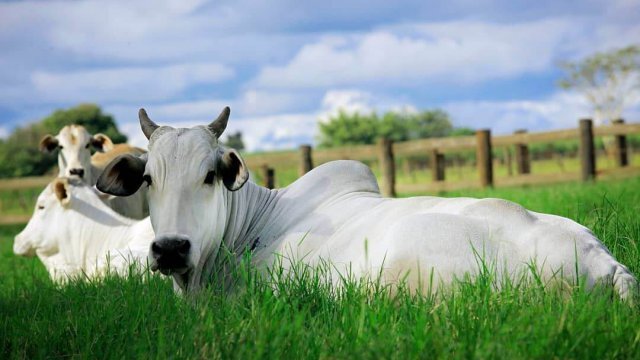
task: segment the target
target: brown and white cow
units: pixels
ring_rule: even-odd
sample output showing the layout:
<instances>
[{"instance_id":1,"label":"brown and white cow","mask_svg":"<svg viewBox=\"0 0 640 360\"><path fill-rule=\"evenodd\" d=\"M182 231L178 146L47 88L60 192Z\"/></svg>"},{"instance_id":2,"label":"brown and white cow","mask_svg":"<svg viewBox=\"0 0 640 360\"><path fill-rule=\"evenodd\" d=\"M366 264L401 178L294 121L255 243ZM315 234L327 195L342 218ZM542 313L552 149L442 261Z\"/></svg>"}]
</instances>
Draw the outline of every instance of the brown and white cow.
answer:
<instances>
[{"instance_id":1,"label":"brown and white cow","mask_svg":"<svg viewBox=\"0 0 640 360\"><path fill-rule=\"evenodd\" d=\"M103 134L91 135L83 125L67 125L61 129L57 135L46 135L40 142L41 151L48 153L58 150L59 177L78 178L90 186L94 186L99 176L109 162L119 155L128 153L138 157L146 152L142 149L125 144L114 144L109 137ZM136 219L141 219L149 215L144 188L142 190L128 197L111 199L108 204L120 214ZM98 150L92 157L90 147Z\"/></svg>"}]
</instances>

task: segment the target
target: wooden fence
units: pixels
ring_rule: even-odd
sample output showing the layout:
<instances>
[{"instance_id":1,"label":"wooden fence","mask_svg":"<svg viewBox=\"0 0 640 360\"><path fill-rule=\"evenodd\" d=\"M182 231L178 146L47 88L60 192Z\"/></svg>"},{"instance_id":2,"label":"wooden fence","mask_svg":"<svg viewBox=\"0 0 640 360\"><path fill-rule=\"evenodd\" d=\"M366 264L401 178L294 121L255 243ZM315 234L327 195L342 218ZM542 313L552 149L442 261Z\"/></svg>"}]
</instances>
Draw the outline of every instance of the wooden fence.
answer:
<instances>
[{"instance_id":1,"label":"wooden fence","mask_svg":"<svg viewBox=\"0 0 640 360\"><path fill-rule=\"evenodd\" d=\"M394 143L388 139L379 139L378 144L314 150L308 145L301 146L298 151L289 151L246 155L245 160L251 171L260 171L263 184L272 189L275 185L276 167L297 169L298 176L312 170L315 165L338 159L350 159L379 163L381 190L385 196L396 196L397 192L408 193L431 193L458 189L503 186L533 185L572 181L594 181L599 178L629 177L640 174L640 167L630 166L629 151L626 136L640 134L640 123L625 124L621 119L611 125L594 128L591 119L579 120L579 127L574 129L530 133L520 130L511 135L491 136L490 130L478 130L474 136L425 139ZM536 143L549 143L567 140L579 140L580 171L573 173L532 174L529 146ZM432 180L417 184L398 184L396 180L396 157L417 155L430 157ZM446 181L446 170L445 161L447 153L469 151L475 152L475 161L477 168L477 177L454 182ZM0 180L0 191L18 192L29 189L43 189L52 177L37 177ZM597 170L595 137L610 137L616 166L612 169ZM513 160L508 150L509 158L515 162L516 175L499 178L494 177L494 154L500 149L513 149ZM3 211L3 199L0 197L0 224L25 223L31 216L22 214L9 214ZM24 213L29 212L33 199L23 199L19 202L25 206Z\"/></svg>"},{"instance_id":2,"label":"wooden fence","mask_svg":"<svg viewBox=\"0 0 640 360\"><path fill-rule=\"evenodd\" d=\"M365 161L377 161L379 165L381 190L385 196L395 196L398 191L403 193L436 192L468 188L477 188L499 186L531 185L573 181L593 181L597 178L625 177L640 174L640 168L629 166L629 150L626 139L628 135L640 134L640 123L625 124L623 120L614 121L611 125L595 128L591 119L581 119L578 128L554 131L529 133L523 130L517 130L513 135L491 136L489 129L478 130L474 136L424 139L394 143L388 139L380 139L376 145L351 146L338 148L314 150L308 145L301 146L299 152L291 152L270 153L248 156L246 161L250 169L261 169L264 186L272 187L275 182L274 164L280 167L297 167L299 176L310 170L314 165L337 159L351 159ZM580 173L544 174L532 174L529 146L535 143L548 143L567 140L579 140ZM431 169L433 181L422 184L396 184L396 156L423 155L431 158ZM474 151L477 168L477 178L454 182L445 182L445 159L447 152ZM500 148L514 150L514 158L517 175L498 179L494 178L494 153ZM597 170L595 137L612 137L612 150L616 165L616 169Z\"/></svg>"}]
</instances>

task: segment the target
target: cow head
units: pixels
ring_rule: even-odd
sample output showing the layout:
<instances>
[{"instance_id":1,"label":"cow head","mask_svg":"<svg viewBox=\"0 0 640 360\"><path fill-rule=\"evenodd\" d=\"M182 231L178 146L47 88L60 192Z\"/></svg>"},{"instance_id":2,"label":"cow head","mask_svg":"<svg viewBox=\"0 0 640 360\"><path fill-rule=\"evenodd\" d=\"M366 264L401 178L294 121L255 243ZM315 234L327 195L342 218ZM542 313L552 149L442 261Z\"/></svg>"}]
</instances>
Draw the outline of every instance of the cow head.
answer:
<instances>
[{"instance_id":1,"label":"cow head","mask_svg":"<svg viewBox=\"0 0 640 360\"><path fill-rule=\"evenodd\" d=\"M59 176L64 177L75 177L85 179L91 179L92 174L91 159L91 152L90 147L93 147L99 151L105 152L113 148L113 144L110 138L103 134L90 135L84 126L77 125L69 125L62 128L57 136L47 135L43 137L40 143L40 148L41 152L50 153L59 148L58 160L59 168Z\"/></svg>"},{"instance_id":2,"label":"cow head","mask_svg":"<svg viewBox=\"0 0 640 360\"><path fill-rule=\"evenodd\" d=\"M16 255L27 256L32 256L37 255L41 257L49 257L59 252L58 240L60 237L58 231L63 230L56 227L63 223L64 212L69 208L71 201L71 197L69 181L65 178L58 178L48 185L39 196L37 200L33 215L24 230L15 237L14 242L13 250Z\"/></svg>"},{"instance_id":3,"label":"cow head","mask_svg":"<svg viewBox=\"0 0 640 360\"><path fill-rule=\"evenodd\" d=\"M226 194L241 188L248 179L248 173L244 161L236 150L221 146L218 140L226 127L230 111L227 106L211 124L187 129L156 125L147 115L144 109L140 109L139 116L142 131L149 140L148 153L141 157L122 155L109 164L98 179L97 188L101 191L112 195L125 196L132 194L141 186L147 186L151 222L156 236L150 247L149 257L151 268L167 275L172 273L177 281L187 281L192 270L203 267L202 263L210 253L218 251L226 227L230 209Z\"/></svg>"}]
</instances>

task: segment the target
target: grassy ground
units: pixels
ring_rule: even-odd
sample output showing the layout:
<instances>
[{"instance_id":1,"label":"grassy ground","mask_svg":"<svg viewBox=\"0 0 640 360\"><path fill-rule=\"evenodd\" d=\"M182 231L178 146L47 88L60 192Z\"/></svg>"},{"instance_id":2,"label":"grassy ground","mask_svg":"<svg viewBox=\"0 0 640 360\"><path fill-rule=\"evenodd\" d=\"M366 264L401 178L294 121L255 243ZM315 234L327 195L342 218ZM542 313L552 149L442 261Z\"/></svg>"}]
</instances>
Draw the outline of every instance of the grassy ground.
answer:
<instances>
[{"instance_id":1,"label":"grassy ground","mask_svg":"<svg viewBox=\"0 0 640 360\"><path fill-rule=\"evenodd\" d=\"M531 161L531 174L557 174L580 173L580 159L573 157L558 157L555 159ZM430 168L416 169L412 171L408 171L403 163L403 158L396 159L396 184L422 184L432 182L432 173ZM456 182L479 178L478 177L477 167L469 162L466 164L460 165L448 166L445 171L445 177L447 182ZM286 165L270 164L275 170L275 177L276 187L283 187L288 185L298 178L298 168ZM494 176L496 179L509 177L508 167L496 160L494 163ZM605 156L598 157L597 166L598 170L604 170L616 167L613 161ZM252 177L253 181L263 184L262 173L258 169L253 169ZM375 175L380 179L380 171L377 162L372 161L367 164L372 168ZM631 156L630 166L640 166L640 156ZM515 161L512 164L512 173L516 174L516 166Z\"/></svg>"},{"instance_id":2,"label":"grassy ground","mask_svg":"<svg viewBox=\"0 0 640 360\"><path fill-rule=\"evenodd\" d=\"M132 276L126 279L110 278L100 282L78 281L61 288L49 282L42 266L34 259L16 258L11 251L12 239L21 227L0 227L0 358L66 357L99 358L482 358L638 358L640 354L640 307L623 303L606 290L591 292L579 290L567 293L533 284L513 284L498 292L493 290L494 279L488 275L472 281L460 281L450 292L430 297L417 297L401 292L395 299L367 284L350 284L340 292L331 291L310 272L302 272L294 279L273 285L245 274L243 290L230 295L222 295L211 290L189 299L174 297L169 281L153 276ZM640 275L640 183L638 179L587 185L569 184L535 188L515 188L451 193L446 196L487 196L511 199L531 209L570 217L592 228L618 259Z\"/></svg>"}]
</instances>

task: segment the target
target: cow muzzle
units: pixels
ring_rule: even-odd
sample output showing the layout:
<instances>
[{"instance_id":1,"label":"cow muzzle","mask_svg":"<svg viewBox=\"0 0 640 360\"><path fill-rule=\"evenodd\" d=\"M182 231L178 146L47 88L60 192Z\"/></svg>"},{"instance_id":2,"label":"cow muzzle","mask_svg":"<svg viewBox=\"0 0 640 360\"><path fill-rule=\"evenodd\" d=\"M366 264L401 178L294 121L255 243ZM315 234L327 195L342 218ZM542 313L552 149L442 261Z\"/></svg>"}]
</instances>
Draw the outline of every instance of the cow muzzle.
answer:
<instances>
[{"instance_id":1,"label":"cow muzzle","mask_svg":"<svg viewBox=\"0 0 640 360\"><path fill-rule=\"evenodd\" d=\"M176 274L181 275L189 271L189 264L188 260L191 247L191 243L188 237L183 235L162 235L157 237L151 244L150 249L150 267L152 271L159 271L165 275L169 275Z\"/></svg>"},{"instance_id":2,"label":"cow muzzle","mask_svg":"<svg viewBox=\"0 0 640 360\"><path fill-rule=\"evenodd\" d=\"M84 169L78 168L72 168L74 169L70 169L69 172L71 176L78 176L79 178L83 178L84 176Z\"/></svg>"},{"instance_id":3,"label":"cow muzzle","mask_svg":"<svg viewBox=\"0 0 640 360\"><path fill-rule=\"evenodd\" d=\"M13 251L15 255L22 256L31 257L36 255L35 250L32 246L19 235L17 235L14 239Z\"/></svg>"}]
</instances>

